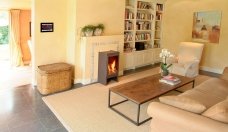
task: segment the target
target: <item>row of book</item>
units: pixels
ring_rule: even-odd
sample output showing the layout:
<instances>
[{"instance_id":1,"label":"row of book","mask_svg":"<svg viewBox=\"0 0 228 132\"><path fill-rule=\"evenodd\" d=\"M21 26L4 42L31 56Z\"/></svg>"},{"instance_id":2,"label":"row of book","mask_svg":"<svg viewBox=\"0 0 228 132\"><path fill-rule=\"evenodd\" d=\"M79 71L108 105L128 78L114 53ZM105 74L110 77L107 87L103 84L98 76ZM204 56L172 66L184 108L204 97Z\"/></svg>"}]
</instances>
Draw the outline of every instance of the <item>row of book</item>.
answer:
<instances>
[{"instance_id":1,"label":"row of book","mask_svg":"<svg viewBox=\"0 0 228 132\"><path fill-rule=\"evenodd\" d=\"M150 40L151 38L151 34L149 33L139 33L141 34L136 34L135 39L136 41L143 40Z\"/></svg>"},{"instance_id":2,"label":"row of book","mask_svg":"<svg viewBox=\"0 0 228 132\"><path fill-rule=\"evenodd\" d=\"M171 85L175 85L180 83L181 81L179 78L171 75L167 75L169 76L165 76L158 81L164 83Z\"/></svg>"},{"instance_id":3,"label":"row of book","mask_svg":"<svg viewBox=\"0 0 228 132\"><path fill-rule=\"evenodd\" d=\"M132 12L128 9L126 9L125 12L125 19L134 19L134 13Z\"/></svg>"},{"instance_id":4,"label":"row of book","mask_svg":"<svg viewBox=\"0 0 228 132\"><path fill-rule=\"evenodd\" d=\"M151 30L152 28L151 23L149 22L137 22L136 25L136 29L139 30Z\"/></svg>"},{"instance_id":5,"label":"row of book","mask_svg":"<svg viewBox=\"0 0 228 132\"><path fill-rule=\"evenodd\" d=\"M124 43L124 52L132 52L133 49L129 43Z\"/></svg>"},{"instance_id":6,"label":"row of book","mask_svg":"<svg viewBox=\"0 0 228 132\"><path fill-rule=\"evenodd\" d=\"M133 41L133 34L131 33L124 33L124 42Z\"/></svg>"},{"instance_id":7,"label":"row of book","mask_svg":"<svg viewBox=\"0 0 228 132\"><path fill-rule=\"evenodd\" d=\"M150 3L146 2L144 2L138 1L137 6L138 9L153 9L152 5Z\"/></svg>"},{"instance_id":8,"label":"row of book","mask_svg":"<svg viewBox=\"0 0 228 132\"><path fill-rule=\"evenodd\" d=\"M161 20L162 18L162 14L156 14L156 20Z\"/></svg>"},{"instance_id":9,"label":"row of book","mask_svg":"<svg viewBox=\"0 0 228 132\"><path fill-rule=\"evenodd\" d=\"M153 48L160 48L160 43L154 43Z\"/></svg>"},{"instance_id":10,"label":"row of book","mask_svg":"<svg viewBox=\"0 0 228 132\"><path fill-rule=\"evenodd\" d=\"M158 11L163 11L163 5L161 4L157 4L156 9Z\"/></svg>"},{"instance_id":11,"label":"row of book","mask_svg":"<svg viewBox=\"0 0 228 132\"><path fill-rule=\"evenodd\" d=\"M136 18L137 16L137 19L149 20L153 20L154 17L153 14L148 13L144 13L138 12Z\"/></svg>"},{"instance_id":12,"label":"row of book","mask_svg":"<svg viewBox=\"0 0 228 132\"><path fill-rule=\"evenodd\" d=\"M133 30L134 28L134 24L130 21L125 21L125 27L124 25L125 29L126 30Z\"/></svg>"}]
</instances>

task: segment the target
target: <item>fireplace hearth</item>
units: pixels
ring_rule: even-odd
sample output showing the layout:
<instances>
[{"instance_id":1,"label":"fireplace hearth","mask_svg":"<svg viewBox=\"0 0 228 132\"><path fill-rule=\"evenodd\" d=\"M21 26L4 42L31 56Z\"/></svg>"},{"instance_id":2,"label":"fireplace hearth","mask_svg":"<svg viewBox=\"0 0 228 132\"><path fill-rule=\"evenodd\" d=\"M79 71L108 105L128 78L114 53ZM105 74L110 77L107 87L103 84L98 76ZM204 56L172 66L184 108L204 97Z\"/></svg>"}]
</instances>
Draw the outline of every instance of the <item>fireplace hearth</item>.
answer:
<instances>
[{"instance_id":1,"label":"fireplace hearth","mask_svg":"<svg viewBox=\"0 0 228 132\"><path fill-rule=\"evenodd\" d=\"M110 50L112 51L99 52L98 69L98 82L105 85L111 80L113 80L118 81L118 80L117 76L118 78L119 62L119 53L118 51L114 51Z\"/></svg>"}]
</instances>

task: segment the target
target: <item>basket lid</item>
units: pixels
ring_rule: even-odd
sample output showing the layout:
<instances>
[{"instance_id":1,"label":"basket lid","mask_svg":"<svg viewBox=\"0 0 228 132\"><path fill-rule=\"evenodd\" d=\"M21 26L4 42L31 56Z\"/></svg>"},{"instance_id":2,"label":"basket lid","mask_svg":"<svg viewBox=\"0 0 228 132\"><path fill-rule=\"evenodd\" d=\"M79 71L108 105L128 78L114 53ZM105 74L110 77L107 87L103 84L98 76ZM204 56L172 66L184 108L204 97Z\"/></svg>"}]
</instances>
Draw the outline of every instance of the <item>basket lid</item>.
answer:
<instances>
[{"instance_id":1,"label":"basket lid","mask_svg":"<svg viewBox=\"0 0 228 132\"><path fill-rule=\"evenodd\" d=\"M51 64L43 65L38 66L38 71L41 73L45 73L43 74L47 73L45 74L49 73L53 73L57 72L62 71L70 70L72 66L66 63L55 63Z\"/></svg>"}]
</instances>

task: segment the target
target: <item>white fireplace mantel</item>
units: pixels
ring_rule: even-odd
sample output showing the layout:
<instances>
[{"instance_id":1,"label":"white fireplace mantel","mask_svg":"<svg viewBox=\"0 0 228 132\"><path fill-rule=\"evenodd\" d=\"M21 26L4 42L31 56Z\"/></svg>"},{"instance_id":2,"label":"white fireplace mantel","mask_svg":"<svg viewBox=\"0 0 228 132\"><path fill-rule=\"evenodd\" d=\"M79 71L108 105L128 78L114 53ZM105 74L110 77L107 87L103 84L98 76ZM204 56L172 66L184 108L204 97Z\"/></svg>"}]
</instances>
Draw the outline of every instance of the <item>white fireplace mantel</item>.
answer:
<instances>
[{"instance_id":1,"label":"white fireplace mantel","mask_svg":"<svg viewBox=\"0 0 228 132\"><path fill-rule=\"evenodd\" d=\"M95 82L97 82L98 72L98 53L103 51L107 51L111 50L115 51L119 51L120 55L119 56L119 75L122 75L123 73L123 54L124 40L124 36L122 35L113 35L111 36L99 36L85 37L81 37L81 43L80 41L81 47L81 51L80 49L81 55L81 61L80 68L82 72L82 76L79 82L83 84L87 84Z\"/></svg>"}]
</instances>

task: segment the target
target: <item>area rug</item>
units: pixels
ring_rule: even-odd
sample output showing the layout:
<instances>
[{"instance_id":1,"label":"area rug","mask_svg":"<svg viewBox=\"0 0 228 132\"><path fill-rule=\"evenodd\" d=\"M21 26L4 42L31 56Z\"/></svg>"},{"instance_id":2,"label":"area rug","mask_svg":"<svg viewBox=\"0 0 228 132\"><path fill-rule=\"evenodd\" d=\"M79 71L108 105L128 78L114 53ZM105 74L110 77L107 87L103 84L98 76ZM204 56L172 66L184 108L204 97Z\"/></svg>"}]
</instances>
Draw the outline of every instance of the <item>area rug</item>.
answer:
<instances>
[{"instance_id":1,"label":"area rug","mask_svg":"<svg viewBox=\"0 0 228 132\"><path fill-rule=\"evenodd\" d=\"M124 118L108 108L108 88L124 83L148 76L155 74L159 72L159 68L154 68L149 70L125 76L120 77L118 82L112 82L106 86L98 83L93 84L89 85L83 87L60 93L44 97L43 98L44 101L65 127L68 131L73 132L117 132L121 131L126 132L146 132L150 131L149 121L139 126L133 124ZM136 114L137 106L129 101L120 105L116 106L116 108L131 118L136 120ZM148 117L146 112L149 102L142 106L141 111L141 116L140 121ZM211 77L199 75L196 79L196 85L197 85ZM111 99L113 103L122 99L122 98L116 95L112 95ZM191 85L182 88L185 90L191 88ZM171 92L167 94L179 94L176 92Z\"/></svg>"}]
</instances>

